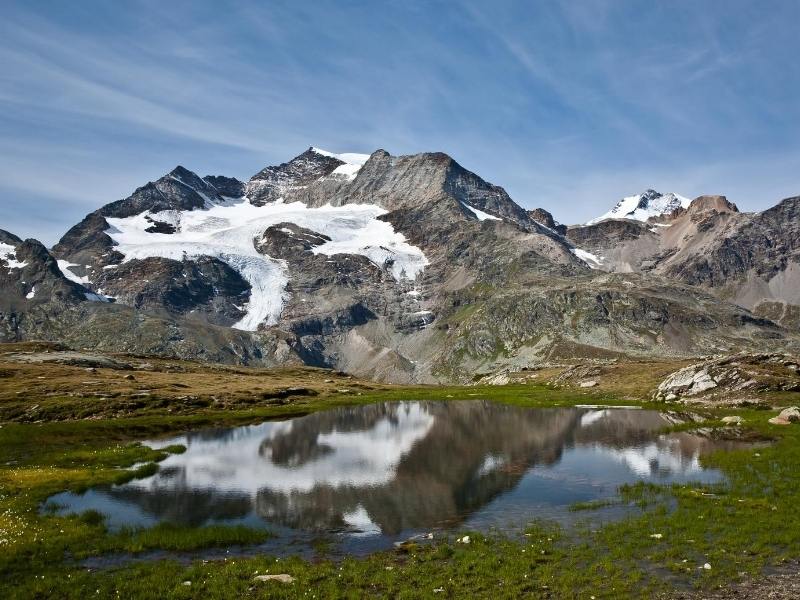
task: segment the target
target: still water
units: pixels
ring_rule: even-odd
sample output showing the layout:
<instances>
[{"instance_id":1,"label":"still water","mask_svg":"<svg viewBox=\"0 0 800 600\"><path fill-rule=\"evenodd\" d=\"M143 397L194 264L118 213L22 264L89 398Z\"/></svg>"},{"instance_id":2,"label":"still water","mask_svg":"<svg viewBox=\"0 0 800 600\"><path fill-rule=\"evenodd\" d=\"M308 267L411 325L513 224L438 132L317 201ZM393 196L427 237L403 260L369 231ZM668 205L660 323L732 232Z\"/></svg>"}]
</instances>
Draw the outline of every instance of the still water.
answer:
<instances>
[{"instance_id":1,"label":"still water","mask_svg":"<svg viewBox=\"0 0 800 600\"><path fill-rule=\"evenodd\" d=\"M239 523L272 529L288 544L325 534L354 549L374 550L418 533L449 529L518 530L533 519L546 518L568 522L588 515L569 511L570 504L614 497L619 485L643 480L653 482L720 482L722 473L700 466L701 454L731 445L689 433L659 434L659 430L681 419L675 415L645 410L597 408L522 408L481 401L428 402L418 401L366 405L337 409L280 422L194 432L164 440L145 442L154 447L183 443L188 451L165 459L156 475L122 485L94 488L83 494L61 493L48 500L63 514L95 509L106 515L109 527L150 526L163 521L182 524ZM618 507L605 512L607 519L626 509Z\"/></svg>"}]
</instances>

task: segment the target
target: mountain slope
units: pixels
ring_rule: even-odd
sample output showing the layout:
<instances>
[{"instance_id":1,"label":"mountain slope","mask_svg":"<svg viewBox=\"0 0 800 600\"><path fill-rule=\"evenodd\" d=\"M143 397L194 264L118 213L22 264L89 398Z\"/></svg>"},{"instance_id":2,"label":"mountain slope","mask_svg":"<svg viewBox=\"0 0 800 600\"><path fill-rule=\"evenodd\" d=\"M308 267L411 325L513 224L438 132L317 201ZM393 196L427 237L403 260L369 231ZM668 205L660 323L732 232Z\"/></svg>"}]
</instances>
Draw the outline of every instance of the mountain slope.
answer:
<instances>
[{"instance_id":1,"label":"mountain slope","mask_svg":"<svg viewBox=\"0 0 800 600\"><path fill-rule=\"evenodd\" d=\"M567 235L572 242L602 256L601 268L609 271L649 273L708 289L720 297L753 310L764 304L759 314L776 316L785 313L792 321L796 306L800 309L800 197L787 198L774 207L760 213L742 213L723 196L700 196L684 209L678 209L657 223L641 224L625 221L605 221L587 226L570 228Z\"/></svg>"},{"instance_id":2,"label":"mountain slope","mask_svg":"<svg viewBox=\"0 0 800 600\"><path fill-rule=\"evenodd\" d=\"M502 188L489 183L440 152L395 157L380 149L369 155L338 154L311 148L286 163L264 168L246 182L219 175L201 177L181 167L88 215L54 246L57 275L83 294L76 304L24 334L117 350L266 365L298 361L396 382L467 381L478 374L566 355L684 355L794 343L781 327L691 286L648 275L641 254L651 258L662 252L655 224L615 218L584 228L563 228L545 211L525 211ZM630 255L628 270L642 275L608 275L609 253L636 243L645 248ZM87 302L84 287L112 302ZM659 196L647 200L647 208L661 207ZM623 236L626 243L609 243Z\"/></svg>"}]
</instances>

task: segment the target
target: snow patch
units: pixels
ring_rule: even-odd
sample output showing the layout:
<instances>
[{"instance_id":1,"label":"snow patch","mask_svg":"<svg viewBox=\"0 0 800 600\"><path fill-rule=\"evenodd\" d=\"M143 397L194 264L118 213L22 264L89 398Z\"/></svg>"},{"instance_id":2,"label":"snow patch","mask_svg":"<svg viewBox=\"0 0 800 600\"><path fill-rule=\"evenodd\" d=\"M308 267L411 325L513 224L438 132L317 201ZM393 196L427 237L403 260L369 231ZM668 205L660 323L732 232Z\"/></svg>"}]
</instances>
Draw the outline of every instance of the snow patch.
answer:
<instances>
[{"instance_id":1,"label":"snow patch","mask_svg":"<svg viewBox=\"0 0 800 600\"><path fill-rule=\"evenodd\" d=\"M603 258L581 249L577 248L570 249L573 254L586 263L590 268L594 269L598 269L602 264Z\"/></svg>"},{"instance_id":2,"label":"snow patch","mask_svg":"<svg viewBox=\"0 0 800 600\"><path fill-rule=\"evenodd\" d=\"M69 267L74 267L83 266L76 263L71 263L64 260L57 260L58 267L64 277L73 282L83 285L92 285L88 275L80 276L71 271Z\"/></svg>"},{"instance_id":3,"label":"snow patch","mask_svg":"<svg viewBox=\"0 0 800 600\"><path fill-rule=\"evenodd\" d=\"M338 154L334 153L314 147L311 147L312 151L323 156L332 157L346 163L339 166L331 172L331 176L337 176L342 177L348 180L353 180L362 166L366 163L370 156L369 154L349 153L344 153Z\"/></svg>"},{"instance_id":4,"label":"snow patch","mask_svg":"<svg viewBox=\"0 0 800 600\"><path fill-rule=\"evenodd\" d=\"M287 296L288 271L285 262L260 253L255 249L255 241L270 226L283 222L289 222L327 236L332 239L312 249L316 255L356 254L365 256L379 267L389 270L396 279L415 279L429 262L420 249L407 243L404 236L394 230L392 224L376 219L388 211L378 206L366 204L310 208L299 202L288 204L278 202L256 207L243 197L238 203L210 206L205 209L179 212L175 234L152 233L145 231L151 224L148 212L125 218L106 218L110 226L106 232L116 244L115 249L124 255L124 261L156 257L180 260L208 256L217 258L235 269L251 286L250 298L246 306L246 315L232 327L254 332L262 323L270 325L276 324Z\"/></svg>"},{"instance_id":5,"label":"snow patch","mask_svg":"<svg viewBox=\"0 0 800 600\"><path fill-rule=\"evenodd\" d=\"M12 245L4 243L0 243L0 260L6 261L8 270L15 269L20 269L27 266L27 262L16 260L16 248Z\"/></svg>"},{"instance_id":6,"label":"snow patch","mask_svg":"<svg viewBox=\"0 0 800 600\"><path fill-rule=\"evenodd\" d=\"M26 299L33 299L35 296L36 290L35 286L33 286L30 292L26 295Z\"/></svg>"},{"instance_id":7,"label":"snow patch","mask_svg":"<svg viewBox=\"0 0 800 600\"><path fill-rule=\"evenodd\" d=\"M490 220L494 220L501 221L502 219L493 215L487 213L462 202L462 205L468 210L480 221Z\"/></svg>"}]
</instances>

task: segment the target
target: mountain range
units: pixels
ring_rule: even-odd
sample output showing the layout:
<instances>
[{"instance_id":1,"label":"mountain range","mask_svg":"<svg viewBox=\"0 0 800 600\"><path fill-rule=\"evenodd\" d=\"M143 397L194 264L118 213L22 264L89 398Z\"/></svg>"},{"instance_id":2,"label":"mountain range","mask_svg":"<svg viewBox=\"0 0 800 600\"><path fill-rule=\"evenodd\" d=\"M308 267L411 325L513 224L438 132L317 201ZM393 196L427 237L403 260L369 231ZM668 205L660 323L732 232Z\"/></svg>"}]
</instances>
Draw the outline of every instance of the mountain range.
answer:
<instances>
[{"instance_id":1,"label":"mountain range","mask_svg":"<svg viewBox=\"0 0 800 600\"><path fill-rule=\"evenodd\" d=\"M565 227L544 209L525 210L500 187L487 182L442 152L395 156L381 150L366 154L337 154L311 148L285 163L265 168L246 181L219 175L201 177L182 166L89 214L50 248L0 229L0 340L52 339L73 347L251 365L301 364L328 367L391 382L468 382L481 375L576 357L694 356L726 352L798 347L800 328L800 197L788 198L762 213L742 213L722 196L702 196L693 200L652 190L623 199L611 211L583 225Z\"/></svg>"}]
</instances>

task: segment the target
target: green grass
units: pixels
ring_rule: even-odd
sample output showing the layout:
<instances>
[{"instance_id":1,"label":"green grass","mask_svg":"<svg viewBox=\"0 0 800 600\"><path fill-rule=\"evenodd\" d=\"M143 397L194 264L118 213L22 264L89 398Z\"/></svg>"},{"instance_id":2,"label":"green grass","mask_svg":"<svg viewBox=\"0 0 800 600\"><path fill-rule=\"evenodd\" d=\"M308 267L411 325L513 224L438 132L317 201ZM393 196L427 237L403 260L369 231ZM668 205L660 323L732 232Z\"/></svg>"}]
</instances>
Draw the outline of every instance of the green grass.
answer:
<instances>
[{"instance_id":1,"label":"green grass","mask_svg":"<svg viewBox=\"0 0 800 600\"><path fill-rule=\"evenodd\" d=\"M151 550L187 551L207 548L251 545L263 542L270 537L269 532L241 526L225 526L215 525L199 527L181 526L163 523L149 529L123 529L119 532L108 537L104 552L120 552L139 553Z\"/></svg>"},{"instance_id":2,"label":"green grass","mask_svg":"<svg viewBox=\"0 0 800 600\"><path fill-rule=\"evenodd\" d=\"M604 499L573 503L569 507L570 512L592 511L620 504L620 500L613 499Z\"/></svg>"},{"instance_id":3,"label":"green grass","mask_svg":"<svg viewBox=\"0 0 800 600\"><path fill-rule=\"evenodd\" d=\"M167 559L137 561L117 567L88 571L77 562L86 557L163 550L173 552L261 543L268 534L262 530L220 526L195 528L162 525L148 530L107 531L101 515L91 512L70 516L40 514L39 507L50 495L63 490L79 490L153 472L159 460L183 447L152 451L134 440L205 426L243 423L347 404L394 400L435 399L488 399L523 406L568 405L587 401L575 392L528 385L479 388L405 388L323 401L312 399L302 407L281 405L229 412L201 409L190 415L32 424L4 424L0 431L0 589L5 598L76 598L99 597L142 598L337 597L546 597L555 598L652 597L677 587L708 589L800 556L800 426L777 427L766 424L770 411L736 410L754 435L773 437L774 445L715 454L703 459L705 465L723 470L729 481L723 486L637 484L621 488L613 499L635 507L632 516L597 529L587 525L567 533L548 523L534 523L521 540L469 532L471 544L456 543L453 536L359 559L304 561L263 556L188 563ZM254 574L287 573L296 578L295 583L255 582ZM610 397L592 396L591 403L621 403ZM600 502L572 507L578 510L600 508ZM712 425L726 412L712 412Z\"/></svg>"}]
</instances>

